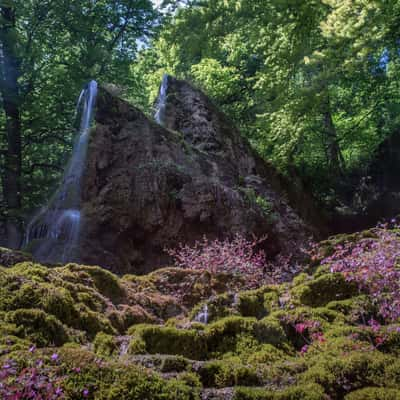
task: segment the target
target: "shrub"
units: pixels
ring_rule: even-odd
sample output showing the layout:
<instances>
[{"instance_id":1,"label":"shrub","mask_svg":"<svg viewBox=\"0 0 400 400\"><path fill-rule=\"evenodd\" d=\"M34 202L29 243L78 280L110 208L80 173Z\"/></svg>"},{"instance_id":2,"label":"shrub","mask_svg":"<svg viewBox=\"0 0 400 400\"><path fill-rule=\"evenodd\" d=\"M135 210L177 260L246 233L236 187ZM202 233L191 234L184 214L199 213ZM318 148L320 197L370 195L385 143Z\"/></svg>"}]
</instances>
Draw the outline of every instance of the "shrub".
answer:
<instances>
[{"instance_id":1,"label":"shrub","mask_svg":"<svg viewBox=\"0 0 400 400\"><path fill-rule=\"evenodd\" d=\"M265 275L263 271L266 264L265 252L255 250L262 240L256 240L250 241L238 234L231 240L226 239L222 241L217 239L210 242L205 236L202 242L197 241L193 247L181 245L178 249L167 249L168 254L174 258L176 265L182 268L186 268L203 271L208 271L214 274L223 273L245 276L248 288L257 288L265 282Z\"/></svg>"},{"instance_id":2,"label":"shrub","mask_svg":"<svg viewBox=\"0 0 400 400\"><path fill-rule=\"evenodd\" d=\"M346 240L335 245L331 254L327 257L323 257L322 264L330 266L331 272L341 272L348 282L353 282L357 283L360 289L369 293L374 302L379 308L379 312L382 317L392 321L397 321L400 317L400 269L397 262L400 258L400 239L398 225L393 229L388 229L387 224L375 229L373 236L369 235L358 240ZM321 247L315 251L313 258L319 258L322 251Z\"/></svg>"}]
</instances>

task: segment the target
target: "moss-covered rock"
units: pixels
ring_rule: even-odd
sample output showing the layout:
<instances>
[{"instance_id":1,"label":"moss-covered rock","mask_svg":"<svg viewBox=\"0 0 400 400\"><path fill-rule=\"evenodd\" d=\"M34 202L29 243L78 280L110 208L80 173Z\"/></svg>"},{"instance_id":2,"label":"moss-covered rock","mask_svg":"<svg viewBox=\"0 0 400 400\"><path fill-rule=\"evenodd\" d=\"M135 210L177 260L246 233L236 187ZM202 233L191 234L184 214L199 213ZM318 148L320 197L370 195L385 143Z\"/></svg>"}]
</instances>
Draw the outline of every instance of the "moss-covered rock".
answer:
<instances>
[{"instance_id":1,"label":"moss-covered rock","mask_svg":"<svg viewBox=\"0 0 400 400\"><path fill-rule=\"evenodd\" d=\"M171 327L154 326L150 325L145 325L137 328L133 331L134 337L133 341L141 340L139 343L144 343L144 350L151 354L161 354L180 355L187 358L198 360L206 358L207 350L207 346L206 339L203 333L192 329L179 329Z\"/></svg>"},{"instance_id":2,"label":"moss-covered rock","mask_svg":"<svg viewBox=\"0 0 400 400\"><path fill-rule=\"evenodd\" d=\"M28 253L20 251L8 249L6 248L0 247L0 266L6 267L10 267L19 263L32 261L32 256Z\"/></svg>"},{"instance_id":3,"label":"moss-covered rock","mask_svg":"<svg viewBox=\"0 0 400 400\"><path fill-rule=\"evenodd\" d=\"M279 391L275 391L264 389L257 389L242 387L236 389L233 400L326 400L326 396L322 387L318 385L314 384L304 385L294 386L285 390Z\"/></svg>"},{"instance_id":4,"label":"moss-covered rock","mask_svg":"<svg viewBox=\"0 0 400 400\"><path fill-rule=\"evenodd\" d=\"M400 390L387 388L368 387L363 389L352 392L345 396L345 400L396 400L400 399Z\"/></svg>"},{"instance_id":5,"label":"moss-covered rock","mask_svg":"<svg viewBox=\"0 0 400 400\"><path fill-rule=\"evenodd\" d=\"M384 355L376 351L363 352L359 351L354 351L345 356L327 357L321 354L310 360L313 365L302 375L301 380L305 382L314 382L323 386L328 394L334 399L339 399L349 392L369 386L374 386L389 387L396 384L387 372L387 368L397 360L392 357Z\"/></svg>"},{"instance_id":6,"label":"moss-covered rock","mask_svg":"<svg viewBox=\"0 0 400 400\"><path fill-rule=\"evenodd\" d=\"M199 372L202 384L206 387L229 387L241 385L244 386L258 386L262 384L262 379L256 368L249 365L245 365L227 360L209 361L203 365Z\"/></svg>"},{"instance_id":7,"label":"moss-covered rock","mask_svg":"<svg viewBox=\"0 0 400 400\"><path fill-rule=\"evenodd\" d=\"M17 336L29 339L37 345L40 346L45 346L54 345L59 346L67 342L69 339L66 329L60 321L53 316L47 314L43 311L38 309L18 309L18 310L7 313L5 318L7 322L15 324Z\"/></svg>"},{"instance_id":8,"label":"moss-covered rock","mask_svg":"<svg viewBox=\"0 0 400 400\"><path fill-rule=\"evenodd\" d=\"M337 301L350 298L358 294L358 288L356 283L347 281L343 275L339 273L328 273L306 282L294 288L293 293L299 300L302 304L315 307L323 306L332 301Z\"/></svg>"},{"instance_id":9,"label":"moss-covered rock","mask_svg":"<svg viewBox=\"0 0 400 400\"><path fill-rule=\"evenodd\" d=\"M98 356L107 358L108 357L112 356L118 349L118 345L114 337L110 335L101 332L96 335L96 336L93 342L93 345L94 351Z\"/></svg>"}]
</instances>

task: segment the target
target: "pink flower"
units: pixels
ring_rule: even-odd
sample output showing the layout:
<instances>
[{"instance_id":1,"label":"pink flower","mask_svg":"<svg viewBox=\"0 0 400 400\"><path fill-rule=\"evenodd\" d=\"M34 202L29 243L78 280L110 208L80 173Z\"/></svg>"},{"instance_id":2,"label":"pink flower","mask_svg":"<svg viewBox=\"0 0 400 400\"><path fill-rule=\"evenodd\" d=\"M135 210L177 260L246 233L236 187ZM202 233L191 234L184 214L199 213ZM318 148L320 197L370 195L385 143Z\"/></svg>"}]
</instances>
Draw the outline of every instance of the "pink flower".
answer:
<instances>
[{"instance_id":1,"label":"pink flower","mask_svg":"<svg viewBox=\"0 0 400 400\"><path fill-rule=\"evenodd\" d=\"M295 325L295 329L297 333L302 334L303 334L307 327L308 326L304 323L299 323Z\"/></svg>"},{"instance_id":2,"label":"pink flower","mask_svg":"<svg viewBox=\"0 0 400 400\"><path fill-rule=\"evenodd\" d=\"M305 345L301 348L300 353L301 355L305 355L308 351L309 350L309 346L307 345Z\"/></svg>"}]
</instances>

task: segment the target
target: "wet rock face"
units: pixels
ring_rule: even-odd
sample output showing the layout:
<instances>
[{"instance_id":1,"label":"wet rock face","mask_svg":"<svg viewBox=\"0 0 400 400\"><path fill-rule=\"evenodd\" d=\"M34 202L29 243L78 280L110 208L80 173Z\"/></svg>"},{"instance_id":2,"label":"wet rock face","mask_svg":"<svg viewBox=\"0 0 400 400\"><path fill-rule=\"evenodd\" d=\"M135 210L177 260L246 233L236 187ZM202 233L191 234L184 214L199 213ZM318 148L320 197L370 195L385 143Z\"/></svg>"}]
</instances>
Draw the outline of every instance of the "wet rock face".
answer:
<instances>
[{"instance_id":1,"label":"wet rock face","mask_svg":"<svg viewBox=\"0 0 400 400\"><path fill-rule=\"evenodd\" d=\"M164 247L173 247L180 243L192 243L205 235L210 238L231 236L236 233L260 236L268 235L265 245L266 253L272 256L281 253L297 252L314 231L299 215L286 199L292 196L283 189L284 183L273 168L256 157L247 143L225 117L216 109L205 95L188 84L169 77L163 127L148 118L140 111L103 89L99 93L95 127L91 135L82 195L84 226L81 236L81 262L101 265L120 273L132 272L144 273L172 262L164 251ZM309 202L305 210L311 210L312 206Z\"/></svg>"}]
</instances>

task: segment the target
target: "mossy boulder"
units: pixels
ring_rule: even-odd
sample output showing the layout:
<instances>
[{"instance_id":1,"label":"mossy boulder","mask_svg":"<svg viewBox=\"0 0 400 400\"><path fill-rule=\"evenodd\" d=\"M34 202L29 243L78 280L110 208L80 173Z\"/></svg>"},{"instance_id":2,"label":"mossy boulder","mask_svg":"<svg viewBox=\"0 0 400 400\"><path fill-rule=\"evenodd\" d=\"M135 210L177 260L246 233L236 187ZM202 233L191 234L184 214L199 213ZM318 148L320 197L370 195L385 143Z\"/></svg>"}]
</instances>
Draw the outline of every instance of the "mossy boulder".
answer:
<instances>
[{"instance_id":1,"label":"mossy boulder","mask_svg":"<svg viewBox=\"0 0 400 400\"><path fill-rule=\"evenodd\" d=\"M278 302L279 297L277 291L269 287L263 287L256 290L240 292L238 295L238 308L241 315L245 317L254 317L260 319L266 316L271 310L273 301Z\"/></svg>"},{"instance_id":2,"label":"mossy boulder","mask_svg":"<svg viewBox=\"0 0 400 400\"><path fill-rule=\"evenodd\" d=\"M340 399L349 392L370 386L374 386L389 387L397 384L392 376L387 372L389 367L395 363L396 359L392 357L384 355L376 351L363 352L359 351L353 351L344 357L339 355L332 357L326 357L320 354L309 360L312 365L302 376L301 380L305 382L314 382L323 386L328 394L334 399Z\"/></svg>"},{"instance_id":3,"label":"mossy boulder","mask_svg":"<svg viewBox=\"0 0 400 400\"><path fill-rule=\"evenodd\" d=\"M322 387L315 384L307 384L305 385L300 385L279 391L275 391L264 389L241 387L243 388L236 388L233 400L326 400L327 398Z\"/></svg>"},{"instance_id":4,"label":"mossy boulder","mask_svg":"<svg viewBox=\"0 0 400 400\"><path fill-rule=\"evenodd\" d=\"M400 390L387 388L368 387L363 389L352 392L345 396L345 400L400 400Z\"/></svg>"},{"instance_id":5,"label":"mossy boulder","mask_svg":"<svg viewBox=\"0 0 400 400\"><path fill-rule=\"evenodd\" d=\"M117 276L103 268L94 266L84 266L76 264L68 264L65 268L69 269L70 271L79 273L83 279L85 274L93 280L94 286L98 291L100 293L111 300L114 303L120 303L125 294L124 288L121 285Z\"/></svg>"},{"instance_id":6,"label":"mossy boulder","mask_svg":"<svg viewBox=\"0 0 400 400\"><path fill-rule=\"evenodd\" d=\"M324 306L330 302L342 300L350 298L358 294L358 288L356 283L347 281L343 275L339 273L328 273L306 282L298 286L293 289L293 294L299 299L300 303L309 306L317 307Z\"/></svg>"},{"instance_id":7,"label":"mossy boulder","mask_svg":"<svg viewBox=\"0 0 400 400\"><path fill-rule=\"evenodd\" d=\"M53 345L60 346L68 341L69 339L67 331L64 325L56 318L39 309L18 309L18 310L7 313L5 318L7 322L15 324L16 328L17 336L29 339L37 345L40 346L46 346Z\"/></svg>"},{"instance_id":8,"label":"mossy boulder","mask_svg":"<svg viewBox=\"0 0 400 400\"><path fill-rule=\"evenodd\" d=\"M256 369L256 368L250 365L245 365L227 360L218 360L205 363L200 369L199 373L201 381L204 387L229 387L241 385L242 386L258 386L262 384L262 378Z\"/></svg>"},{"instance_id":9,"label":"mossy boulder","mask_svg":"<svg viewBox=\"0 0 400 400\"><path fill-rule=\"evenodd\" d=\"M98 333L94 339L93 344L94 351L98 356L108 358L106 357L111 357L114 353L118 351L118 345L116 339L112 336L102 332Z\"/></svg>"},{"instance_id":10,"label":"mossy boulder","mask_svg":"<svg viewBox=\"0 0 400 400\"><path fill-rule=\"evenodd\" d=\"M196 360L205 359L207 352L207 346L206 339L203 333L192 329L179 329L171 327L154 326L150 325L144 325L134 329L133 334L133 343L131 343L131 348L134 346L140 349L143 342L144 346L144 350L151 354L161 354L180 355L187 358Z\"/></svg>"}]
</instances>

